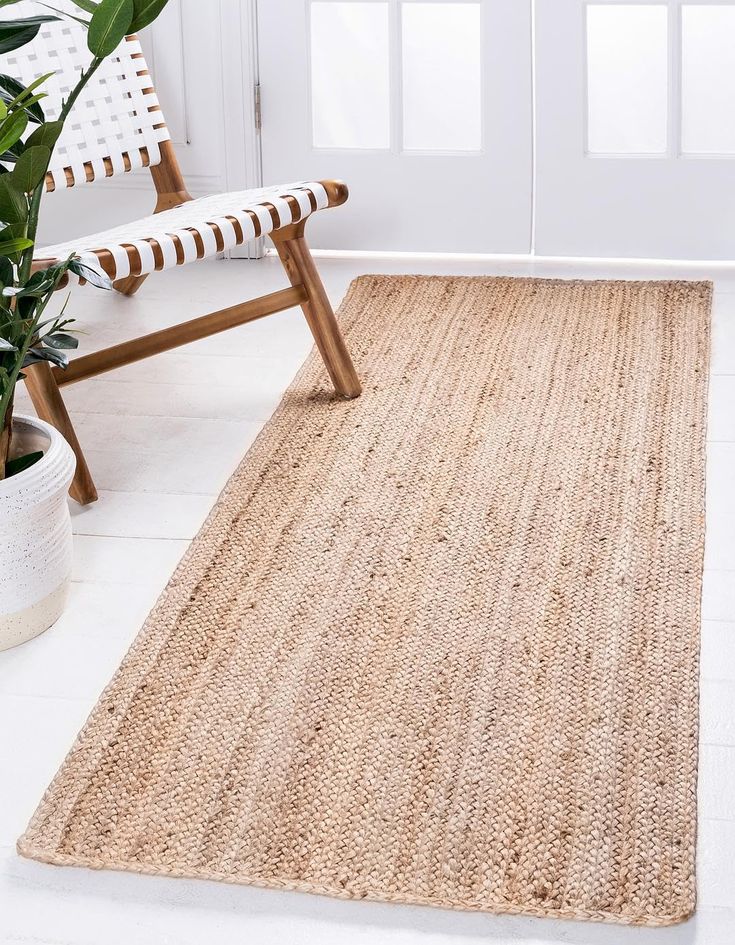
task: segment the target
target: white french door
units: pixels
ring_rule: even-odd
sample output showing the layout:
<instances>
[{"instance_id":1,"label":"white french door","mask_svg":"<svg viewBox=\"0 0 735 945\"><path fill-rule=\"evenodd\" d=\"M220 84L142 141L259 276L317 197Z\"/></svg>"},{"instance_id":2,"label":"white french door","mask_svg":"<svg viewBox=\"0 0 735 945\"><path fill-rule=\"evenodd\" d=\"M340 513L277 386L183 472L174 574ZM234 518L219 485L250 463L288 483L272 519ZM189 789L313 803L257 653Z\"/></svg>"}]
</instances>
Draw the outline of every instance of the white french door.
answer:
<instances>
[{"instance_id":1,"label":"white french door","mask_svg":"<svg viewBox=\"0 0 735 945\"><path fill-rule=\"evenodd\" d=\"M258 0L264 182L339 176L348 181L353 196L345 208L311 224L313 245L329 248L495 253L529 253L533 228L538 255L735 259L735 0L534 0L426 0Z\"/></svg>"},{"instance_id":2,"label":"white french door","mask_svg":"<svg viewBox=\"0 0 735 945\"><path fill-rule=\"evenodd\" d=\"M303 179L344 178L350 186L351 200L337 213L318 215L310 226L310 242L317 247L373 250L526 253L530 250L532 211L532 123L531 14L528 0L259 0L258 11L260 98L262 111L262 158L264 183Z\"/></svg>"},{"instance_id":3,"label":"white french door","mask_svg":"<svg viewBox=\"0 0 735 945\"><path fill-rule=\"evenodd\" d=\"M608 256L705 259L735 259L735 3L695 0L536 0L537 139L536 252L541 255Z\"/></svg>"}]
</instances>

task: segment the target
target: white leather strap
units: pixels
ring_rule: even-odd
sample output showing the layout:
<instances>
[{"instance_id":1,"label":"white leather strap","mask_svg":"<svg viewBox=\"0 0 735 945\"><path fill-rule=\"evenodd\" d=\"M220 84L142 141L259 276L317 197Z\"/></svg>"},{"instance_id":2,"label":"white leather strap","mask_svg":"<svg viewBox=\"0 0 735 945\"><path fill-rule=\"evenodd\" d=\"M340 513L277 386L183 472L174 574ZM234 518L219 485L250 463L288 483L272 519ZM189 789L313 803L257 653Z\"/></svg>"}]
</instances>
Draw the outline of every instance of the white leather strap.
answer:
<instances>
[{"instance_id":1,"label":"white leather strap","mask_svg":"<svg viewBox=\"0 0 735 945\"><path fill-rule=\"evenodd\" d=\"M160 143L170 138L155 92L150 91L152 81L138 39L127 38L97 69L74 106L55 148L50 167L50 177L56 190L69 185L64 169L71 170L74 185L87 181L86 165L92 168L94 179L124 172L126 154L131 168L144 166L143 148L151 166L161 162ZM39 77L51 73L43 85L44 98L43 107L47 120L55 119L83 69L88 68L91 58L87 43L87 29L70 17L42 24L37 37L29 44L3 55L3 71L17 78L26 86ZM12 16L17 17L49 14L48 8L35 0L24 0L13 5ZM50 5L75 17L81 13L73 0L56 0Z\"/></svg>"},{"instance_id":2,"label":"white leather strap","mask_svg":"<svg viewBox=\"0 0 735 945\"><path fill-rule=\"evenodd\" d=\"M40 249L37 255L64 258L71 253L86 254L94 264L97 260L95 253L111 252L115 262L117 280L130 275L131 267L126 247L132 247L137 255L141 273L149 273L156 269L156 258L150 241L158 242L163 256L163 269L178 265L177 242L181 245L185 264L198 259L196 233L202 242L205 257L215 256L219 251L214 226L220 231L225 250L255 238L256 231L253 216L259 221L261 235L271 233L275 227L270 208L275 207L279 223L283 227L310 214L314 203L329 203L325 188L316 181L254 190L213 195L188 202L176 207L95 235ZM243 234L240 239L232 219L238 221ZM286 197L292 197L297 201L299 210L293 208Z\"/></svg>"}]
</instances>

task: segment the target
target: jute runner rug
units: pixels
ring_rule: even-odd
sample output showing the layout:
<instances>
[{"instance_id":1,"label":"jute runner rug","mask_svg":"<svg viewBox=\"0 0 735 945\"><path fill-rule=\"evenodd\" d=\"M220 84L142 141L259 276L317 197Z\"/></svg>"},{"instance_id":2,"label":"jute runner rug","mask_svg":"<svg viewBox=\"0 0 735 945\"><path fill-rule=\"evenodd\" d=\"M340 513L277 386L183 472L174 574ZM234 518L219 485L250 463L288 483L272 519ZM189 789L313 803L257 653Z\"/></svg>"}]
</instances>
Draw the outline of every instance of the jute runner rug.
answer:
<instances>
[{"instance_id":1,"label":"jute runner rug","mask_svg":"<svg viewBox=\"0 0 735 945\"><path fill-rule=\"evenodd\" d=\"M699 605L703 550L704 454L710 291L706 284L368 276L353 283L340 314L366 389L357 402L334 401L321 363L313 354L223 494L98 705L19 844L21 854L48 862L205 878L336 895L492 911L660 926L687 918L694 907Z\"/></svg>"}]
</instances>

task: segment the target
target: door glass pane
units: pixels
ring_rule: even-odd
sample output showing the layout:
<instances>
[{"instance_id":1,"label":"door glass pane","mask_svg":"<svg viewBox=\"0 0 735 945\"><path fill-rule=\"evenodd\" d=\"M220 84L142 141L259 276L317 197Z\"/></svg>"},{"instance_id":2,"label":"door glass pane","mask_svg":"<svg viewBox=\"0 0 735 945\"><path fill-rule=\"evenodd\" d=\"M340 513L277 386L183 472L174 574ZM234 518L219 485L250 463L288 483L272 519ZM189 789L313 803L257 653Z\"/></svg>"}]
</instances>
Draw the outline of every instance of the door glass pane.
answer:
<instances>
[{"instance_id":1,"label":"door glass pane","mask_svg":"<svg viewBox=\"0 0 735 945\"><path fill-rule=\"evenodd\" d=\"M312 123L313 145L318 148L351 148L384 149L390 146L389 55L389 29L388 4L375 2L329 2L324 1L311 3L311 34L310 38Z\"/></svg>"},{"instance_id":2,"label":"door glass pane","mask_svg":"<svg viewBox=\"0 0 735 945\"><path fill-rule=\"evenodd\" d=\"M682 151L686 153L735 153L735 5L684 5L682 11Z\"/></svg>"},{"instance_id":3,"label":"door glass pane","mask_svg":"<svg viewBox=\"0 0 735 945\"><path fill-rule=\"evenodd\" d=\"M587 10L588 149L589 153L665 153L667 148L668 74L668 45L667 8L661 5L591 4Z\"/></svg>"},{"instance_id":4,"label":"door glass pane","mask_svg":"<svg viewBox=\"0 0 735 945\"><path fill-rule=\"evenodd\" d=\"M480 5L476 3L410 3L402 3L403 146L406 150L478 151L482 145L481 100L481 54Z\"/></svg>"}]
</instances>

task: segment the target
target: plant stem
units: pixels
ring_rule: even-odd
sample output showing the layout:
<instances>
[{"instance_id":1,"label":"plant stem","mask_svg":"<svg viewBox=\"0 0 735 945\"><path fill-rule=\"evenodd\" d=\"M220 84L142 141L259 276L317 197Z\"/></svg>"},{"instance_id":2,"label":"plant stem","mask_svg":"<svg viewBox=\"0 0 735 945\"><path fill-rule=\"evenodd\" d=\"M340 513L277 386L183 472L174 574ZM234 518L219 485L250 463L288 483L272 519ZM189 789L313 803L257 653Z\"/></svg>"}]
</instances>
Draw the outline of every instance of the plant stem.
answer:
<instances>
[{"instance_id":1,"label":"plant stem","mask_svg":"<svg viewBox=\"0 0 735 945\"><path fill-rule=\"evenodd\" d=\"M33 343L37 327L45 310L49 303L63 275L61 273L43 299L39 299L34 314L32 325L26 333L24 341L18 350L13 369L8 373L5 390L0 399L0 415L3 425L12 423L12 411L14 395L14 390L26 356ZM7 463L8 453L0 451L0 462Z\"/></svg>"},{"instance_id":2,"label":"plant stem","mask_svg":"<svg viewBox=\"0 0 735 945\"><path fill-rule=\"evenodd\" d=\"M31 196L27 228L27 237L35 245L24 252L19 271L19 281L21 285L27 281L31 274L39 217L41 201L45 190L45 173ZM57 120L64 124L82 91L104 60L95 56L86 71L82 72L77 84L63 104Z\"/></svg>"},{"instance_id":3,"label":"plant stem","mask_svg":"<svg viewBox=\"0 0 735 945\"><path fill-rule=\"evenodd\" d=\"M11 393L9 406L2 420L2 426L0 429L0 481L5 478L5 469L9 454L12 436L13 395Z\"/></svg>"},{"instance_id":4,"label":"plant stem","mask_svg":"<svg viewBox=\"0 0 735 945\"><path fill-rule=\"evenodd\" d=\"M5 389L0 397L0 480L4 479L12 432L12 419L15 384L22 369L22 365L28 350L31 346L36 327L52 293L50 293L46 300L38 305L31 329L27 333L24 343L18 351L15 366L6 379ZM18 285L25 285L31 274L37 233L41 202L45 189L45 173L31 195L26 234L34 244L22 254L18 272ZM63 105L57 120L64 124L80 94L103 61L102 57L94 57L87 70L83 71L76 85Z\"/></svg>"}]
</instances>

